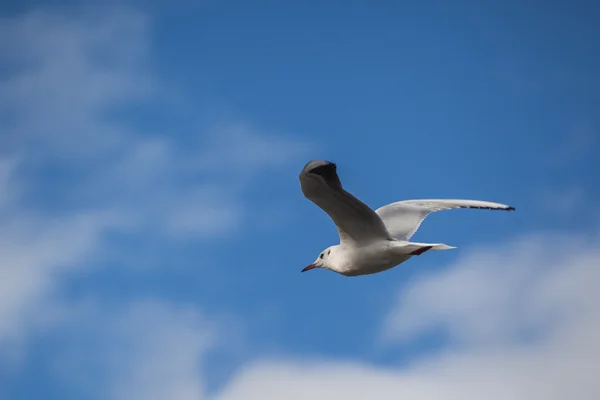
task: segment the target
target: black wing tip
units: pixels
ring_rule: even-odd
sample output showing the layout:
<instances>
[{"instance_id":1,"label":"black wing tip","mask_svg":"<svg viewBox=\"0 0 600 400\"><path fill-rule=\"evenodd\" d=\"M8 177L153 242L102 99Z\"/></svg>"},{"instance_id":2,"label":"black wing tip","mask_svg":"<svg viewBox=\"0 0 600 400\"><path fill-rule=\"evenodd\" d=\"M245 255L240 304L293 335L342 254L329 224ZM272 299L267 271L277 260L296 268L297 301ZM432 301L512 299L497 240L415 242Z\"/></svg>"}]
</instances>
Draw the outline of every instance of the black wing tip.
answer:
<instances>
[{"instance_id":1,"label":"black wing tip","mask_svg":"<svg viewBox=\"0 0 600 400\"><path fill-rule=\"evenodd\" d=\"M337 165L333 162L326 160L312 160L308 162L304 166L303 170L307 171L311 171L315 169L316 168L327 166L331 167L335 169L337 168Z\"/></svg>"},{"instance_id":2,"label":"black wing tip","mask_svg":"<svg viewBox=\"0 0 600 400\"><path fill-rule=\"evenodd\" d=\"M509 206L503 207L499 207L479 206L462 206L458 208L477 209L497 210L508 211L514 211L516 210L515 207Z\"/></svg>"},{"instance_id":3,"label":"black wing tip","mask_svg":"<svg viewBox=\"0 0 600 400\"><path fill-rule=\"evenodd\" d=\"M340 180L337 174L337 165L331 161L321 160L312 160L307 163L302 171L300 175L301 181L305 177L312 175L316 175L322 177L328 185L340 189L342 185Z\"/></svg>"}]
</instances>

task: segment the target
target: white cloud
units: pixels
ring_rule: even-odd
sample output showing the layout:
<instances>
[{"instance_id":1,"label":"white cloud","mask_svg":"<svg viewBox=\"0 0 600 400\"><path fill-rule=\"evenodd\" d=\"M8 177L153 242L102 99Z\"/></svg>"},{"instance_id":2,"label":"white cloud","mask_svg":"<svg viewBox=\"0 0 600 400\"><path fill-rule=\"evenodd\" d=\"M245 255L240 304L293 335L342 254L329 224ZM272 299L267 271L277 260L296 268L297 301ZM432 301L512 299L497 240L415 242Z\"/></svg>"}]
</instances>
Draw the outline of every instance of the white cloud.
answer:
<instances>
[{"instance_id":1,"label":"white cloud","mask_svg":"<svg viewBox=\"0 0 600 400\"><path fill-rule=\"evenodd\" d=\"M94 254L101 239L101 234L107 229L119 227L121 219L118 215L100 212L77 213L61 219L40 216L22 212L0 219L0 354L4 351L18 351L15 343L27 339L28 330L50 318L46 308L49 297L57 288L58 278L66 275L73 270L89 267L89 257ZM12 358L20 354L11 354Z\"/></svg>"},{"instance_id":2,"label":"white cloud","mask_svg":"<svg viewBox=\"0 0 600 400\"><path fill-rule=\"evenodd\" d=\"M19 189L16 186L13 180L14 171L17 165L16 160L3 158L0 157L0 214L13 203Z\"/></svg>"},{"instance_id":3,"label":"white cloud","mask_svg":"<svg viewBox=\"0 0 600 400\"><path fill-rule=\"evenodd\" d=\"M516 342L525 334L548 330L548 326L558 328L556 320L563 321L594 300L596 295L585 290L588 282L600 282L600 270L593 267L593 260L600 260L599 241L596 237L591 239L579 236L545 234L520 237L511 243L495 249L479 250L465 257L454 267L433 276L426 276L401 291L397 309L389 316L386 326L387 337L399 340L407 340L425 330L438 326L448 330L451 339L460 344L467 345L481 344L492 345ZM555 288L559 281L568 286Z\"/></svg>"},{"instance_id":4,"label":"white cloud","mask_svg":"<svg viewBox=\"0 0 600 400\"><path fill-rule=\"evenodd\" d=\"M600 384L597 379L600 348L597 339L600 335L600 268L600 241L597 236L591 237L564 235L538 234L519 238L508 244L475 251L441 273L430 273L401 289L398 301L385 324L385 337L389 340L406 342L433 327L446 328L452 343L441 351L418 358L403 368L380 368L351 361L295 360L264 360L248 365L216 398L222 400L277 398L295 399L320 398L352 400L369 398L388 399L406 398L417 399L530 399L559 400L567 398L595 399L600 397Z\"/></svg>"},{"instance_id":5,"label":"white cloud","mask_svg":"<svg viewBox=\"0 0 600 400\"><path fill-rule=\"evenodd\" d=\"M183 199L176 199L173 203L173 210L166 217L164 221L166 232L173 235L194 236L210 236L214 237L226 235L236 228L237 228L241 219L242 205L237 202L233 196L225 196L220 188L201 187L194 191L193 190Z\"/></svg>"},{"instance_id":6,"label":"white cloud","mask_svg":"<svg viewBox=\"0 0 600 400\"><path fill-rule=\"evenodd\" d=\"M103 235L111 229L125 229L134 234L156 233L175 240L184 235L201 238L231 233L244 217L243 196L247 179L263 169L280 166L290 161L298 147L286 138L268 137L249 127L238 133L236 143L224 143L221 135L228 134L227 125L216 132L196 132L197 126L177 125L202 139L193 146L184 146L169 132L149 134L119 120L114 113L124 106L139 105L163 106L169 92L151 69L149 22L144 15L129 9L113 7L102 12L64 14L41 11L0 19L0 131L0 244L0 340L10 344L0 350L5 352L17 339L25 339L34 322L46 312L69 271L91 267L90 254L103 254ZM223 161L232 175L241 177L231 182L218 182ZM265 149L275 150L274 159L262 161ZM205 159L210 159L210 168L206 168Z\"/></svg>"},{"instance_id":7,"label":"white cloud","mask_svg":"<svg viewBox=\"0 0 600 400\"><path fill-rule=\"evenodd\" d=\"M147 25L143 16L137 13L120 9L100 16L83 15L76 17L44 12L34 12L17 17L3 19L1 24L0 45L2 52L2 63L8 66L8 76L0 82L0 106L8 116L2 141L5 149L34 152L40 157L68 157L72 160L100 155L109 148L121 144L124 138L118 127L111 124L103 114L128 101L137 100L150 93L152 81L144 65L147 42Z\"/></svg>"},{"instance_id":8,"label":"white cloud","mask_svg":"<svg viewBox=\"0 0 600 400\"><path fill-rule=\"evenodd\" d=\"M113 103L130 98L140 88L132 59L127 56L123 62L112 59L116 54L112 46L123 54L135 53L143 27L139 15L118 13L98 19L86 18L80 20L39 12L13 18L4 18L0 24L1 60L5 74L0 82L1 135L0 194L0 341L5 351L18 349L13 342L26 339L27 330L40 319L45 318L46 304L61 278L68 271L90 265L88 257L99 248L103 233L108 229L122 227L127 220L122 214L110 207L91 208L84 205L67 211L55 210L51 212L37 206L44 195L60 193L63 187L53 190L42 173L55 164L81 161L81 154L93 155L104 154L108 142L121 134L102 120L101 113ZM91 61L98 53L109 57L97 66ZM45 185L43 194L35 192ZM78 169L76 162L69 170Z\"/></svg>"},{"instance_id":9,"label":"white cloud","mask_svg":"<svg viewBox=\"0 0 600 400\"><path fill-rule=\"evenodd\" d=\"M63 349L60 357L50 362L55 378L80 397L106 399L146 399L150 400L177 399L202 399L205 391L203 379L204 360L208 351L218 343L218 326L192 305L170 303L157 299L145 299L126 304L120 304L116 310L96 302L86 303L77 308L69 307L60 333L72 344Z\"/></svg>"},{"instance_id":10,"label":"white cloud","mask_svg":"<svg viewBox=\"0 0 600 400\"><path fill-rule=\"evenodd\" d=\"M4 195L4 200L0 205L0 345L22 337L22 331L31 320L36 307L52 289L56 277L69 270L82 267L84 261L94 250L102 232L107 229L120 227L124 220L122 216L108 210L74 212L66 216L51 216L25 209L19 204L21 189L18 185L18 163L0 159L0 189Z\"/></svg>"},{"instance_id":11,"label":"white cloud","mask_svg":"<svg viewBox=\"0 0 600 400\"><path fill-rule=\"evenodd\" d=\"M66 182L57 182L53 191L59 204L100 208L108 206L125 211L142 224L154 225L152 230L178 234L204 235L228 233L235 228L242 217L239 198L250 179L265 168L275 168L285 165L306 151L305 143L280 136L268 136L245 124L227 122L217 127L200 129L192 122L178 126L200 140L183 146L171 132L147 134L118 121L112 114L122 106L136 104L154 105L168 114L169 89L153 74L149 61L150 38L148 20L142 15L129 9L113 8L111 12L70 16L44 12L36 12L3 20L0 44L3 63L9 65L7 78L0 81L0 109L5 110L6 118L0 120L0 127L7 133L0 138L3 151L20 157L32 176L52 166L58 166L72 175ZM203 192L212 194L206 201L199 199ZM217 213L222 219L218 225L213 222Z\"/></svg>"},{"instance_id":12,"label":"white cloud","mask_svg":"<svg viewBox=\"0 0 600 400\"><path fill-rule=\"evenodd\" d=\"M304 155L309 148L306 142L296 140L292 140L274 135L259 135L248 125L237 123L217 126L217 133L212 135L211 151L205 153L198 163L202 169L212 170L216 168L236 171L255 170L277 167L284 165L291 159Z\"/></svg>"},{"instance_id":13,"label":"white cloud","mask_svg":"<svg viewBox=\"0 0 600 400\"><path fill-rule=\"evenodd\" d=\"M120 9L100 16L65 16L40 12L0 21L0 50L9 75L0 82L0 126L5 134L1 136L0 195L0 342L3 361L16 340L26 338L28 330L54 309L62 277L75 269L90 267L89 258L102 250L102 236L108 229L126 226L151 227L171 235L222 235L237 227L244 214L241 196L249 179L268 168L277 168L307 149L302 143L262 134L243 124L224 124L195 147L182 149L168 135L148 137L106 116L124 102L155 99L163 89L148 67L148 24L143 15ZM398 301L385 326L388 341L408 341L430 328L446 328L453 347L417 360L404 369L382 368L344 360L263 360L247 365L215 398L219 400L282 398L396 399L403 396L414 399L562 399L567 397L593 399L600 397L597 362L600 355L597 339L600 335L598 238L540 235L521 238L511 244L477 251L442 273L426 276L402 290ZM206 353L214 343L214 327L194 308L158 302L137 302L114 313L87 314L78 321L96 334L100 355L74 348L68 362L57 359L57 369L64 372L74 385L101 390L107 398L200 399L207 393L203 381ZM78 178L50 189L53 195L70 206L53 215L28 203L42 179L35 174L56 163L80 174ZM77 371L89 372L96 382L87 382ZM66 302L66 319L76 305ZM96 367L104 373L102 378L95 376ZM522 340L531 333L535 340Z\"/></svg>"},{"instance_id":14,"label":"white cloud","mask_svg":"<svg viewBox=\"0 0 600 400\"><path fill-rule=\"evenodd\" d=\"M181 400L202 398L204 390L202 379L202 360L206 352L215 340L213 328L194 307L171 306L155 302L137 303L115 321L115 337L123 344L123 353L110 355L109 368L114 381L109 386L112 393L108 398L115 399L154 399L158 400L175 398Z\"/></svg>"}]
</instances>

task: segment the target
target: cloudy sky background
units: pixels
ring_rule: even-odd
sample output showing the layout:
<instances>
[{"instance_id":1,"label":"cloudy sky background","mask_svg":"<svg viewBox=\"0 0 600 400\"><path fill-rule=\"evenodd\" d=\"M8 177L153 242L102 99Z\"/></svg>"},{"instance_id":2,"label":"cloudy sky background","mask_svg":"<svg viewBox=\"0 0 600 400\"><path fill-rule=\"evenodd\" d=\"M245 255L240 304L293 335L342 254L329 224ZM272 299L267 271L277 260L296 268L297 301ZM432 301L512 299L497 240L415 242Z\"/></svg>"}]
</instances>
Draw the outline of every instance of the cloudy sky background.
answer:
<instances>
[{"instance_id":1,"label":"cloudy sky background","mask_svg":"<svg viewBox=\"0 0 600 400\"><path fill-rule=\"evenodd\" d=\"M25 2L2 6L0 22L0 399L184 399L237 400L274 398L381 399L595 399L599 397L600 319L600 188L597 182L600 118L599 7L592 2L539 2L390 4L199 2L116 2L100 7L91 3ZM307 160L317 158L334 160L346 188L375 208L393 201L412 198L473 198L515 205L517 213L465 210L443 211L427 218L414 240L441 241L459 248L425 255L382 274L350 279L324 270L298 273L338 237L328 217L301 195L297 175Z\"/></svg>"}]
</instances>

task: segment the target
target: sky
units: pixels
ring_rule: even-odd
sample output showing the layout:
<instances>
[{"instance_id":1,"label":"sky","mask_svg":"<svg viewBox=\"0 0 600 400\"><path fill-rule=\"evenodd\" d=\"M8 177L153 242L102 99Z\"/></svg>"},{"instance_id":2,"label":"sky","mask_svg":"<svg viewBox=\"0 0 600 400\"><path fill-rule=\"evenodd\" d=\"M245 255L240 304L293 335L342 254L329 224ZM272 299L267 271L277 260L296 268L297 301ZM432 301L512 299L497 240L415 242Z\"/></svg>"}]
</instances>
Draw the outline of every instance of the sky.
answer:
<instances>
[{"instance_id":1,"label":"sky","mask_svg":"<svg viewBox=\"0 0 600 400\"><path fill-rule=\"evenodd\" d=\"M143 399L147 400L354 399L599 399L600 343L600 219L598 174L600 143L600 7L593 2L345 2L141 1L113 0L100 6L93 2L26 1L0 5L0 399ZM323 269L299 274L324 249L338 242L337 230L326 214L302 195L297 178L301 168L311 159L334 160L345 188L373 208L403 199L462 198L495 201L515 206L516 212L468 210L441 211L428 217L413 240L448 243L457 249L424 254L381 274L348 278Z\"/></svg>"}]
</instances>

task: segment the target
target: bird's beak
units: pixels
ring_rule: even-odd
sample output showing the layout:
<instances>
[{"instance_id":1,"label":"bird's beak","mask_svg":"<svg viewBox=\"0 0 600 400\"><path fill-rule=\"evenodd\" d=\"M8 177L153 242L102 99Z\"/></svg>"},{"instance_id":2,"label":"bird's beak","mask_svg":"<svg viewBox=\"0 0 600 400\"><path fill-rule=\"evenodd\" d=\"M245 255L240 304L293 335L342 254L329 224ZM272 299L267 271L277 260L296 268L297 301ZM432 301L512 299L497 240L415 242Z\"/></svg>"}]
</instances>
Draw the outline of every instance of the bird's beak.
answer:
<instances>
[{"instance_id":1,"label":"bird's beak","mask_svg":"<svg viewBox=\"0 0 600 400\"><path fill-rule=\"evenodd\" d=\"M316 268L316 266L313 262L313 264L311 264L304 268L301 272L305 272L310 270Z\"/></svg>"}]
</instances>

